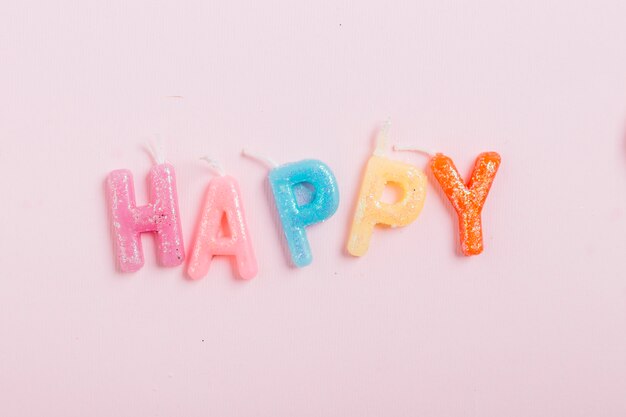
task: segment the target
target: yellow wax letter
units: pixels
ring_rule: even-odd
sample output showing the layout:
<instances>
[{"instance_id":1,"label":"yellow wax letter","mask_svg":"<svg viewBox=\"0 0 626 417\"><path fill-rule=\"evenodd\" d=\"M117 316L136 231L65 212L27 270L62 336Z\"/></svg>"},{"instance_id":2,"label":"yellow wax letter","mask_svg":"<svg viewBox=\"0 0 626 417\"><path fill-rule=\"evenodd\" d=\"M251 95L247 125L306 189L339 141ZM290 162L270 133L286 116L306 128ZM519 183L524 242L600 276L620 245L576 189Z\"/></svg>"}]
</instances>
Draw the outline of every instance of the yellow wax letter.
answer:
<instances>
[{"instance_id":1,"label":"yellow wax letter","mask_svg":"<svg viewBox=\"0 0 626 417\"><path fill-rule=\"evenodd\" d=\"M422 210L425 200L427 179L425 174L414 166L374 154L368 162L361 188L347 248L349 253L355 256L362 256L367 252L374 227L378 224L394 227L406 226L416 220ZM399 201L391 204L381 201L384 190L389 183L397 186L403 191Z\"/></svg>"}]
</instances>

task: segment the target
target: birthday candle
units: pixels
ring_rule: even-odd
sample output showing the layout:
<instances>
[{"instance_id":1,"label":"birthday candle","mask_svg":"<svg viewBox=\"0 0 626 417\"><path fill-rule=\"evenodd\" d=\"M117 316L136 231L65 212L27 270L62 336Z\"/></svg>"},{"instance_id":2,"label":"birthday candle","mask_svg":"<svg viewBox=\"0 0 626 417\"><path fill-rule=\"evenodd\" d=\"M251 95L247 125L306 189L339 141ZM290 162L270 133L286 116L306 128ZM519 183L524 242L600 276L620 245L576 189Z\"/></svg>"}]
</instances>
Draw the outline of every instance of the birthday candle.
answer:
<instances>
[{"instance_id":1,"label":"birthday candle","mask_svg":"<svg viewBox=\"0 0 626 417\"><path fill-rule=\"evenodd\" d=\"M309 242L306 233L306 227L325 221L335 213L339 205L339 192L336 179L330 168L322 162L317 160L305 160L278 166L269 160L252 155L244 150L244 155L270 162L271 168L268 177L285 238L290 252L292 263L297 267L303 267L308 265L313 261ZM304 185L312 186L311 200L305 203L299 203L296 190Z\"/></svg>"},{"instance_id":2,"label":"birthday candle","mask_svg":"<svg viewBox=\"0 0 626 417\"><path fill-rule=\"evenodd\" d=\"M139 270L144 264L144 259L140 234L146 232L153 232L156 240L157 258L160 265L170 267L180 265L184 259L184 250L176 187L176 181L174 167L163 159L159 154L155 154L155 164L149 172L150 203L137 208L132 173L124 169L112 171L107 177L108 204L112 225L116 255L120 270L124 272L133 272Z\"/></svg>"},{"instance_id":3,"label":"birthday candle","mask_svg":"<svg viewBox=\"0 0 626 417\"><path fill-rule=\"evenodd\" d=\"M430 163L432 172L458 214L461 247L463 254L467 256L480 254L483 250L481 212L501 161L500 155L494 151L480 154L477 158L473 172L467 185L463 181L461 176L450 158L440 153L433 156Z\"/></svg>"},{"instance_id":4,"label":"birthday candle","mask_svg":"<svg viewBox=\"0 0 626 417\"><path fill-rule=\"evenodd\" d=\"M425 200L427 180L425 174L414 166L390 159L386 157L386 141L390 123L386 123L381 130L377 139L377 146L373 155L368 161L361 187L347 247L348 252L354 256L362 256L367 252L375 225L379 224L394 227L406 226L416 220L422 210ZM385 187L391 183L400 187L402 191L402 196L400 200L392 204L386 203L381 200Z\"/></svg>"},{"instance_id":5,"label":"birthday candle","mask_svg":"<svg viewBox=\"0 0 626 417\"><path fill-rule=\"evenodd\" d=\"M199 279L207 273L213 257L217 255L233 256L239 276L244 279L250 279L256 276L258 269L257 262L249 232L238 182L234 177L225 174L219 166L212 161L208 160L220 175L212 179L208 185L194 244L191 254L188 269L189 276L193 279ZM228 228L227 233L222 228L222 221L225 217Z\"/></svg>"}]
</instances>

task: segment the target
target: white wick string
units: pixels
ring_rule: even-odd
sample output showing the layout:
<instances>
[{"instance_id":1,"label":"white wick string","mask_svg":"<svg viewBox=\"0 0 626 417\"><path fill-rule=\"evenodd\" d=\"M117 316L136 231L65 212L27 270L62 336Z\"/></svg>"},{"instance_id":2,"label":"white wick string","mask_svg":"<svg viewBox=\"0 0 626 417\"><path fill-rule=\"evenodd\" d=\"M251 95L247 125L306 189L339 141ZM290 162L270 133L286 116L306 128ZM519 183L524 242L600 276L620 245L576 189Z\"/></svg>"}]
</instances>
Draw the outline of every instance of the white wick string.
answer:
<instances>
[{"instance_id":1,"label":"white wick string","mask_svg":"<svg viewBox=\"0 0 626 417\"><path fill-rule=\"evenodd\" d=\"M226 173L220 164L216 161L212 159L207 156L204 156L199 159L206 161L209 164L210 168L214 171L220 176L224 176L227 174Z\"/></svg>"},{"instance_id":2,"label":"white wick string","mask_svg":"<svg viewBox=\"0 0 626 417\"><path fill-rule=\"evenodd\" d=\"M245 149L242 149L242 154L243 156L248 158L253 159L264 164L265 165L269 168L272 169L278 166L278 165L275 161L270 158L258 154L253 152L251 152L247 149L243 148Z\"/></svg>"},{"instance_id":3,"label":"white wick string","mask_svg":"<svg viewBox=\"0 0 626 417\"><path fill-rule=\"evenodd\" d=\"M161 164L165 163L164 148L163 140L157 134L156 146L154 141L147 141L146 146L153 160L157 164Z\"/></svg>"},{"instance_id":4,"label":"white wick string","mask_svg":"<svg viewBox=\"0 0 626 417\"><path fill-rule=\"evenodd\" d=\"M389 132L391 127L391 123L388 118L383 124L379 130L377 134L376 141L376 147L374 151L374 155L381 156L385 155L387 151L388 147L387 142L388 142Z\"/></svg>"},{"instance_id":5,"label":"white wick string","mask_svg":"<svg viewBox=\"0 0 626 417\"><path fill-rule=\"evenodd\" d=\"M393 146L393 150L395 151L399 151L414 152L423 154L429 157L431 157L436 153L422 149L417 148L417 147L405 145L397 145L397 144Z\"/></svg>"}]
</instances>

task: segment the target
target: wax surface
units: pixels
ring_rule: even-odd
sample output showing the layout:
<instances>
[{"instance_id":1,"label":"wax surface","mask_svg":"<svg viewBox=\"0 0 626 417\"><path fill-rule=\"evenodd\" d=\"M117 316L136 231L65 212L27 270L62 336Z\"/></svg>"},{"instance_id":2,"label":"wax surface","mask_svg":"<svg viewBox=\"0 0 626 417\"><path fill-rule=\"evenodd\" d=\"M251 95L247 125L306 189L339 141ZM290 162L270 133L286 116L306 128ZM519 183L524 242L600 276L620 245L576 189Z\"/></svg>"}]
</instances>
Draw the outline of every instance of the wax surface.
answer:
<instances>
[{"instance_id":1,"label":"wax surface","mask_svg":"<svg viewBox=\"0 0 626 417\"><path fill-rule=\"evenodd\" d=\"M306 233L305 227L324 221L335 213L339 205L339 192L336 179L330 168L321 161L313 160L306 160L283 165L270 171L269 180L274 196L276 205L290 253L293 264L298 267L306 266L312 262L312 255ZM295 187L300 184L310 184L314 190L310 201L302 205L298 204Z\"/></svg>"},{"instance_id":2,"label":"wax surface","mask_svg":"<svg viewBox=\"0 0 626 417\"><path fill-rule=\"evenodd\" d=\"M258 273L258 266L247 224L238 181L230 175L213 178L208 186L194 243L188 268L188 274L193 279L199 279L208 272L212 258L216 255L234 256L237 272L242 279L251 279ZM222 229L222 220L225 215L228 228L227 233L219 233Z\"/></svg>"},{"instance_id":3,"label":"wax surface","mask_svg":"<svg viewBox=\"0 0 626 417\"><path fill-rule=\"evenodd\" d=\"M392 227L406 226L416 220L422 210L425 200L427 179L425 174L414 166L380 156L373 156L369 159L359 195L357 205L349 238L347 249L354 256L362 256L367 252L375 225L380 224ZM381 201L384 190L388 183L394 183L402 189L402 196L399 201L390 204Z\"/></svg>"},{"instance_id":4,"label":"wax surface","mask_svg":"<svg viewBox=\"0 0 626 417\"><path fill-rule=\"evenodd\" d=\"M462 253L467 256L480 254L483 250L482 225L481 215L483 207L501 161L500 155L495 152L488 152L478 155L470 180L466 185L451 159L443 154L437 154L432 158L430 163L433 174L458 214L460 239Z\"/></svg>"},{"instance_id":5,"label":"wax surface","mask_svg":"<svg viewBox=\"0 0 626 417\"><path fill-rule=\"evenodd\" d=\"M107 180L108 203L112 225L117 260L121 271L126 272L135 272L144 265L144 259L140 234L146 232L154 232L156 240L157 258L160 265L170 267L180 265L184 259L184 250L176 187L175 171L172 165L165 163L153 166L149 173L150 203L140 207L136 206L135 194L132 173L128 170L116 170L110 173Z\"/></svg>"}]
</instances>

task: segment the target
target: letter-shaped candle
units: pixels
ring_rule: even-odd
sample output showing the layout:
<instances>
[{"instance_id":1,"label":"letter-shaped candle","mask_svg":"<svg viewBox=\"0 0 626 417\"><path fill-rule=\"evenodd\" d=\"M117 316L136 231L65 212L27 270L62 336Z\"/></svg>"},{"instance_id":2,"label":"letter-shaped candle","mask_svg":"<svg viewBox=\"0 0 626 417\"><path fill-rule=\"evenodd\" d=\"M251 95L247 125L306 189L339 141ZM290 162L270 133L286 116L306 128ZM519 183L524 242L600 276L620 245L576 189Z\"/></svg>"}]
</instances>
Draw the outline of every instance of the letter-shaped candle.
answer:
<instances>
[{"instance_id":1,"label":"letter-shaped candle","mask_svg":"<svg viewBox=\"0 0 626 417\"><path fill-rule=\"evenodd\" d=\"M140 234L146 232L153 232L156 238L157 258L160 265L170 267L181 265L184 259L184 250L178 202L174 167L159 157L149 173L150 197L150 203L137 208L132 173L124 169L112 171L107 177L108 204L112 222L117 258L121 272L133 272L139 270L144 264L144 259Z\"/></svg>"},{"instance_id":2,"label":"letter-shaped candle","mask_svg":"<svg viewBox=\"0 0 626 417\"><path fill-rule=\"evenodd\" d=\"M310 264L312 260L311 252L305 229L306 227L323 221L331 217L337 210L339 203L339 193L336 179L330 168L321 161L313 160L306 160L275 167L269 173L269 180L284 233L291 255L293 264L298 267L303 267ZM301 205L297 200L295 188L308 184L313 187L313 191L310 201Z\"/></svg>"},{"instance_id":3,"label":"letter-shaped candle","mask_svg":"<svg viewBox=\"0 0 626 417\"><path fill-rule=\"evenodd\" d=\"M463 254L467 256L480 254L483 250L482 228L481 221L481 212L489 191L498 169L501 161L500 155L495 152L487 152L479 155L467 186L463 181L452 160L448 157L439 153L432 157L430 164L435 177L458 214L459 222L460 241Z\"/></svg>"},{"instance_id":4,"label":"letter-shaped candle","mask_svg":"<svg viewBox=\"0 0 626 417\"><path fill-rule=\"evenodd\" d=\"M376 149L373 155L368 161L358 200L347 247L349 253L355 256L362 256L367 252L375 225L380 224L392 227L406 226L416 220L422 209L425 201L427 180L425 174L414 166L398 161L392 160L384 156L386 149L386 138L390 123L385 123L378 136ZM395 184L401 189L402 193L400 200L391 204L381 201L385 187L389 184Z\"/></svg>"},{"instance_id":5,"label":"letter-shaped candle","mask_svg":"<svg viewBox=\"0 0 626 417\"><path fill-rule=\"evenodd\" d=\"M211 180L207 189L193 248L191 254L188 269L189 276L193 279L198 279L204 276L208 271L213 257L217 255L234 256L237 272L242 279L250 279L256 276L258 269L257 262L249 232L244 211L239 185L236 179L229 175L225 175L219 166L214 165L220 175ZM225 218L228 228L228 232L222 231L222 222Z\"/></svg>"}]
</instances>

